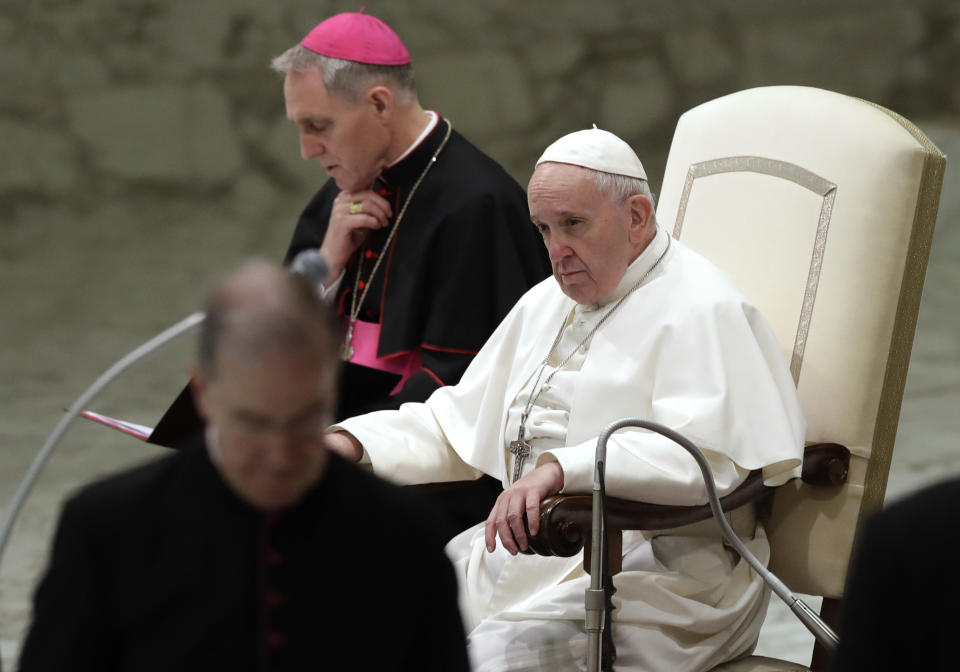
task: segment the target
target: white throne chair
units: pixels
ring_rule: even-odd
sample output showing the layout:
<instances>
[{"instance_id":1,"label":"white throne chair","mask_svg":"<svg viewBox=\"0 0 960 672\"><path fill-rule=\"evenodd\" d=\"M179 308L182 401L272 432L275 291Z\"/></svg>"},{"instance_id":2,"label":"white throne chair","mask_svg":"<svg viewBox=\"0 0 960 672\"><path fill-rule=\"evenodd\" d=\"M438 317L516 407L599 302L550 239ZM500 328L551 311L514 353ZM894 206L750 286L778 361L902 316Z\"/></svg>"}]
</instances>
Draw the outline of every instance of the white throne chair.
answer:
<instances>
[{"instance_id":1,"label":"white throne chair","mask_svg":"<svg viewBox=\"0 0 960 672\"><path fill-rule=\"evenodd\" d=\"M826 489L797 480L776 490L766 525L771 545L771 570L795 592L825 597L820 616L835 624L856 529L864 515L882 506L945 166L945 156L916 126L893 112L859 99L810 87L776 86L747 90L709 102L685 113L678 122L666 167L657 218L677 238L730 273L772 323L797 386L808 423L807 443L833 442L846 446L851 453L848 479L842 487ZM765 660L750 660L722 667L727 671L805 669ZM826 652L816 651L811 667L825 670Z\"/></svg>"},{"instance_id":2,"label":"white throne chair","mask_svg":"<svg viewBox=\"0 0 960 672\"><path fill-rule=\"evenodd\" d=\"M807 443L829 450L804 457L804 476L767 494L765 526L771 543L771 569L793 592L824 597L820 616L835 626L850 554L861 519L882 505L945 165L945 155L911 122L879 106L841 94L807 87L777 86L745 90L703 104L681 115L671 146L657 212L658 221L675 237L728 272L771 322L796 383L808 423ZM545 500L536 552L570 556L590 539L589 496ZM692 513L647 505L621 501L608 503L611 571L617 572L619 529L663 529L690 522ZM827 669L827 652L817 647L810 668L769 658L749 657L715 668L727 672ZM757 478L743 488L758 491ZM731 509L745 500L731 496ZM847 447L842 456L828 449Z\"/></svg>"}]
</instances>

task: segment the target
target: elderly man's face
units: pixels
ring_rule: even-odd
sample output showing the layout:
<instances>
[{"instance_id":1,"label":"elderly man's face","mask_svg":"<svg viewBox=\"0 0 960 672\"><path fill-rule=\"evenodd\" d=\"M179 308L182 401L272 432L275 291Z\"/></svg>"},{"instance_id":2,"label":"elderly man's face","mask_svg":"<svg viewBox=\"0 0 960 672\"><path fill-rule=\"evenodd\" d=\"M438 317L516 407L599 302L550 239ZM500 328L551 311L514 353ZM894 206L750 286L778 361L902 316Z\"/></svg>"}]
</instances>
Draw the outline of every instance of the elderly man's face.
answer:
<instances>
[{"instance_id":1,"label":"elderly man's face","mask_svg":"<svg viewBox=\"0 0 960 672\"><path fill-rule=\"evenodd\" d=\"M317 347L290 351L275 350L259 355L242 356L225 346L219 348L216 358L215 377L207 380L195 372L194 389L202 415L217 434L218 467L223 477L235 492L253 506L263 511L276 511L293 505L319 478L328 459L322 435L331 417L333 379L328 358Z\"/></svg>"},{"instance_id":2,"label":"elderly man's face","mask_svg":"<svg viewBox=\"0 0 960 672\"><path fill-rule=\"evenodd\" d=\"M639 253L638 243L641 233L630 201L618 205L596 187L593 172L580 167L558 163L543 163L536 168L528 186L528 201L531 219L541 234L552 264L553 274L565 294L580 304L595 303L611 293L620 281L629 265Z\"/></svg>"},{"instance_id":3,"label":"elderly man's face","mask_svg":"<svg viewBox=\"0 0 960 672\"><path fill-rule=\"evenodd\" d=\"M328 94L319 69L303 72L290 72L285 76L284 91L287 117L299 127L301 155L306 159L315 159L321 163L340 189L350 192L366 189L387 163L390 136L378 113L376 102L366 98L355 105Z\"/></svg>"}]
</instances>

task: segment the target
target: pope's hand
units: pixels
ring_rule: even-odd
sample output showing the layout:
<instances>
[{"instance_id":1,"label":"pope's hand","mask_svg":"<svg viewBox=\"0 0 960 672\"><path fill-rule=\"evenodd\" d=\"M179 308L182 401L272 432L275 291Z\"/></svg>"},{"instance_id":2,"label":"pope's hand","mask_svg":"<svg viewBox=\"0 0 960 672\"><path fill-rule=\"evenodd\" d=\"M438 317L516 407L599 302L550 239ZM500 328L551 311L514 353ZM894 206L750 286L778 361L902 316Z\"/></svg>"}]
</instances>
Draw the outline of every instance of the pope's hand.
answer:
<instances>
[{"instance_id":1,"label":"pope's hand","mask_svg":"<svg viewBox=\"0 0 960 672\"><path fill-rule=\"evenodd\" d=\"M353 462L359 462L363 455L363 446L351 433L341 430L327 433L324 438L328 449L340 455L346 459Z\"/></svg>"},{"instance_id":2,"label":"pope's hand","mask_svg":"<svg viewBox=\"0 0 960 672\"><path fill-rule=\"evenodd\" d=\"M354 192L341 192L334 200L326 233L320 251L330 263L330 271L328 281L338 277L352 254L360 247L369 232L387 226L392 210L390 203L381 196L369 190Z\"/></svg>"},{"instance_id":3,"label":"pope's hand","mask_svg":"<svg viewBox=\"0 0 960 672\"><path fill-rule=\"evenodd\" d=\"M498 535L505 549L513 555L517 554L519 550L527 551L528 541L524 525L524 513L531 534L538 534L540 503L543 498L557 493L562 489L564 481L563 469L558 462L550 461L539 466L525 476L519 479L499 496L485 524L485 537L487 550L492 553L495 548Z\"/></svg>"}]
</instances>

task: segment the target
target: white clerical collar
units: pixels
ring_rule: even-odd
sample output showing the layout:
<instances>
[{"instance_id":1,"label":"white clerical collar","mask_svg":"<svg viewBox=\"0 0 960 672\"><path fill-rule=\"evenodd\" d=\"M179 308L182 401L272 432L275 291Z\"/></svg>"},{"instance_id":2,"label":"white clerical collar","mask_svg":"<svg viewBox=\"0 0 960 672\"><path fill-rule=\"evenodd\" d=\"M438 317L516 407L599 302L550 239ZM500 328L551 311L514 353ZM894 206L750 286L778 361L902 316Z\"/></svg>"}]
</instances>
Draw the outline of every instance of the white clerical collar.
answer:
<instances>
[{"instance_id":1,"label":"white clerical collar","mask_svg":"<svg viewBox=\"0 0 960 672\"><path fill-rule=\"evenodd\" d=\"M652 240L643 251L629 266L618 284L612 292L595 304L592 304L591 308L598 308L609 304L625 296L660 260L669 243L669 235L663 227L657 226L656 232Z\"/></svg>"},{"instance_id":2,"label":"white clerical collar","mask_svg":"<svg viewBox=\"0 0 960 672\"><path fill-rule=\"evenodd\" d=\"M414 142L398 157L387 166L388 168L396 165L406 158L434 129L437 125L439 121L439 116L435 111L427 110L426 114L430 116L428 123L424 129Z\"/></svg>"}]
</instances>

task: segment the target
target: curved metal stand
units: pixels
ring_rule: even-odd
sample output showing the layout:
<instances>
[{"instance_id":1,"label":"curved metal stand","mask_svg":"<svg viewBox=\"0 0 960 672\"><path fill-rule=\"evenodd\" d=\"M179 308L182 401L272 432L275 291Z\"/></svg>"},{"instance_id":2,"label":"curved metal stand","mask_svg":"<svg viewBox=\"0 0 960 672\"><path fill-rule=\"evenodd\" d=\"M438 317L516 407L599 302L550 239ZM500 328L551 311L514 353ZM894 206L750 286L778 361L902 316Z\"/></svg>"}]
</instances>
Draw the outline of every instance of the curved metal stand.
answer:
<instances>
[{"instance_id":1,"label":"curved metal stand","mask_svg":"<svg viewBox=\"0 0 960 672\"><path fill-rule=\"evenodd\" d=\"M204 320L204 313L194 313L146 342L115 363L81 394L57 424L41 449L34 458L15 495L7 509L3 525L0 529L0 565L2 563L3 554L13 530L17 517L38 477L71 423L103 389L127 368L169 341L197 326ZM0 671L2 671L2 659L0 659Z\"/></svg>"},{"instance_id":2,"label":"curved metal stand","mask_svg":"<svg viewBox=\"0 0 960 672\"><path fill-rule=\"evenodd\" d=\"M723 513L710 465L700 449L683 435L663 425L640 419L626 418L612 423L603 429L597 441L593 493L593 517L591 571L591 585L586 591L585 605L588 640L587 668L589 672L598 672L601 668L602 643L601 638L605 627L603 606L606 540L603 494L603 474L605 466L607 441L614 432L627 427L638 427L663 435L678 444L694 457L701 471L707 491L708 501L712 515L720 527L726 540L788 606L823 647L830 651L835 649L839 640L834 631L805 603L793 593L753 555L733 530Z\"/></svg>"}]
</instances>

